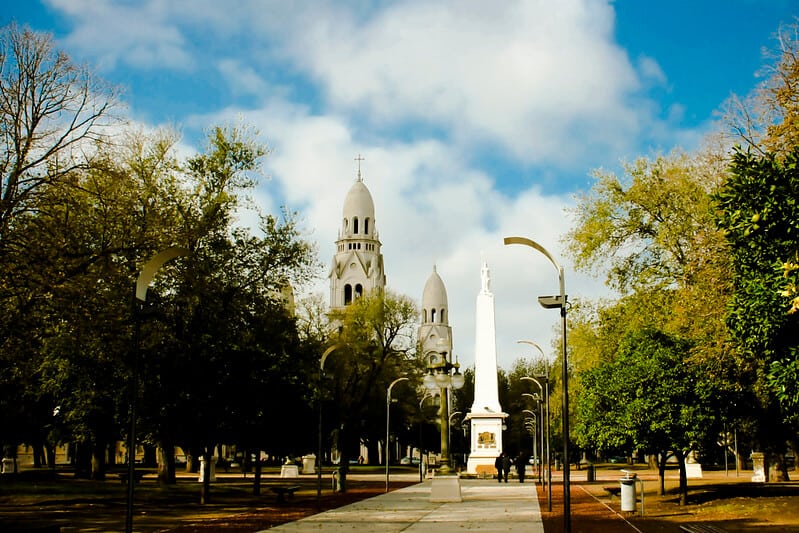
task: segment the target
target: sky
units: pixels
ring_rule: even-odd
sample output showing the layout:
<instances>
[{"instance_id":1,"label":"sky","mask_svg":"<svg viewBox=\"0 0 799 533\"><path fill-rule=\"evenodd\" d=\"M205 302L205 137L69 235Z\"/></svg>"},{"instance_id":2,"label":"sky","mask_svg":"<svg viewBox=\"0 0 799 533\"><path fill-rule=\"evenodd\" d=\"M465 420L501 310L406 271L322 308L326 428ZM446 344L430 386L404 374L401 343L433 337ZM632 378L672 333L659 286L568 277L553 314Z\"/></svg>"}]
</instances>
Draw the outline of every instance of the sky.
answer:
<instances>
[{"instance_id":1,"label":"sky","mask_svg":"<svg viewBox=\"0 0 799 533\"><path fill-rule=\"evenodd\" d=\"M591 188L594 169L618 170L620 163L681 148L690 151L714 128L720 106L732 95L746 96L758 83L765 48L774 48L779 25L795 23L799 5L795 0L525 0L492 2L473 0L310 0L293 2L262 0L0 0L0 24L14 22L52 34L59 48L121 90L127 118L145 128L178 127L187 150L201 150L204 130L217 125L248 124L270 150L255 198L264 211L277 212L283 206L298 212L307 238L315 242L324 267L316 284L303 290L329 296L327 269L334 255L344 199L357 175L359 154L362 175L375 203L375 226L382 242L388 288L419 301L434 264L447 287L455 353L466 367L474 363L474 320L482 260L488 263L495 300L498 364L508 370L518 358L538 359L541 354L517 340L533 340L551 361L557 352L560 313L539 307L536 296L559 293L556 265L531 247L503 245L503 236L523 236L541 244L564 270L566 291L571 301L609 296L602 279L572 270L561 240L572 224L569 212L578 194Z\"/></svg>"}]
</instances>

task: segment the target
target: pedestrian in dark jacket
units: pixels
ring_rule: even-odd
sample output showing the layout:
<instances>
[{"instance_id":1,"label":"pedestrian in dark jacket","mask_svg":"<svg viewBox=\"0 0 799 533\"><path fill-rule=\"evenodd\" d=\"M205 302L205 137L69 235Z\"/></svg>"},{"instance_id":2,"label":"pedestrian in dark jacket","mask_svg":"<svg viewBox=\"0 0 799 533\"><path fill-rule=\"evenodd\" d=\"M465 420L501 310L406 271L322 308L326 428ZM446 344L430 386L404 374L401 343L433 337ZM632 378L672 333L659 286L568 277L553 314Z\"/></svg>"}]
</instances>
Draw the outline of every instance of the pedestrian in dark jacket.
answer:
<instances>
[{"instance_id":1,"label":"pedestrian in dark jacket","mask_svg":"<svg viewBox=\"0 0 799 533\"><path fill-rule=\"evenodd\" d=\"M498 482L501 483L503 478L503 459L505 455L502 451L499 456L497 456L494 464L497 471Z\"/></svg>"},{"instance_id":2,"label":"pedestrian in dark jacket","mask_svg":"<svg viewBox=\"0 0 799 533\"><path fill-rule=\"evenodd\" d=\"M522 452L520 452L515 461L516 470L520 483L524 483L525 474L526 474L527 459L526 455Z\"/></svg>"},{"instance_id":3,"label":"pedestrian in dark jacket","mask_svg":"<svg viewBox=\"0 0 799 533\"><path fill-rule=\"evenodd\" d=\"M513 462L509 455L503 453L502 462L503 475L505 483L509 482L508 481L508 477L510 472L511 466Z\"/></svg>"}]
</instances>

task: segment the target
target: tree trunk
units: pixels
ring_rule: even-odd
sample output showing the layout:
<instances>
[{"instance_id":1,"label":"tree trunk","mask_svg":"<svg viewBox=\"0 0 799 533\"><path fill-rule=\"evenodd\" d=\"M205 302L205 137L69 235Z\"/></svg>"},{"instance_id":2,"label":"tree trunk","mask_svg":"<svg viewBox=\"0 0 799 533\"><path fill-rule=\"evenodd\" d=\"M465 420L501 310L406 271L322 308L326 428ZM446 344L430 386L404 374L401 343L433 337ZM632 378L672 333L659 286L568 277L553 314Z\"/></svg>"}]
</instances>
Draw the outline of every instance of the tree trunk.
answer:
<instances>
[{"instance_id":1,"label":"tree trunk","mask_svg":"<svg viewBox=\"0 0 799 533\"><path fill-rule=\"evenodd\" d=\"M677 458L679 467L679 506L686 506L687 504L688 489L687 484L687 476L685 462L686 455L681 450L673 452L676 458Z\"/></svg>"},{"instance_id":2,"label":"tree trunk","mask_svg":"<svg viewBox=\"0 0 799 533\"><path fill-rule=\"evenodd\" d=\"M262 471L260 457L261 450L255 450L254 470L253 491L253 495L256 496L260 495L261 481L261 475ZM249 453L246 455L249 457Z\"/></svg>"},{"instance_id":3,"label":"tree trunk","mask_svg":"<svg viewBox=\"0 0 799 533\"><path fill-rule=\"evenodd\" d=\"M144 466L151 468L157 467L157 450L155 446L149 445L143 445L144 450L144 454L143 461Z\"/></svg>"},{"instance_id":4,"label":"tree trunk","mask_svg":"<svg viewBox=\"0 0 799 533\"><path fill-rule=\"evenodd\" d=\"M101 481L105 480L106 466L105 458L106 459L107 448L105 444L99 443L93 443L91 450L91 471L90 478L93 480Z\"/></svg>"},{"instance_id":5,"label":"tree trunk","mask_svg":"<svg viewBox=\"0 0 799 533\"><path fill-rule=\"evenodd\" d=\"M163 442L157 448L158 478L159 485L172 485L176 484L175 458L174 449L174 445L168 442Z\"/></svg>"},{"instance_id":6,"label":"tree trunk","mask_svg":"<svg viewBox=\"0 0 799 533\"><path fill-rule=\"evenodd\" d=\"M772 454L768 460L767 473L767 480L770 482L775 482L790 481L785 460L783 454Z\"/></svg>"},{"instance_id":7,"label":"tree trunk","mask_svg":"<svg viewBox=\"0 0 799 533\"><path fill-rule=\"evenodd\" d=\"M365 459L365 463L374 465L379 464L378 459L379 456L378 449L380 441L377 439L370 439L367 443L366 450L367 448L367 456ZM386 451L385 456L383 459L385 465L385 460L390 457L390 446L386 445Z\"/></svg>"},{"instance_id":8,"label":"tree trunk","mask_svg":"<svg viewBox=\"0 0 799 533\"><path fill-rule=\"evenodd\" d=\"M38 441L32 445L33 465L34 468L41 468L46 460L43 453L43 445Z\"/></svg>"},{"instance_id":9,"label":"tree trunk","mask_svg":"<svg viewBox=\"0 0 799 533\"><path fill-rule=\"evenodd\" d=\"M662 452L656 456L660 459L656 462L658 463L659 481L659 495L664 497L666 493L665 488L665 472L667 464L668 452Z\"/></svg>"},{"instance_id":10,"label":"tree trunk","mask_svg":"<svg viewBox=\"0 0 799 533\"><path fill-rule=\"evenodd\" d=\"M51 470L55 470L55 466L56 449L55 445L46 445L46 449L45 451L47 459L47 463Z\"/></svg>"},{"instance_id":11,"label":"tree trunk","mask_svg":"<svg viewBox=\"0 0 799 533\"><path fill-rule=\"evenodd\" d=\"M208 446L203 451L204 465L201 495L201 506L210 503L210 483L212 463L212 454L213 446Z\"/></svg>"},{"instance_id":12,"label":"tree trunk","mask_svg":"<svg viewBox=\"0 0 799 533\"><path fill-rule=\"evenodd\" d=\"M197 472L198 470L196 458L196 455L194 451L189 451L186 455L186 461L185 472L188 473Z\"/></svg>"}]
</instances>

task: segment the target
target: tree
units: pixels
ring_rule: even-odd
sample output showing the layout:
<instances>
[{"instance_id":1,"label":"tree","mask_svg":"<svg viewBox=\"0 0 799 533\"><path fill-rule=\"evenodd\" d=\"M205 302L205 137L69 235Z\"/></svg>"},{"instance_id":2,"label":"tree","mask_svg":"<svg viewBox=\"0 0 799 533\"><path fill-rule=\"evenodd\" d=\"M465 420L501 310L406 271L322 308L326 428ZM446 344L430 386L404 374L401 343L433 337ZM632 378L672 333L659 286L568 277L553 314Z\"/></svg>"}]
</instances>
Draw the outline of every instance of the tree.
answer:
<instances>
[{"instance_id":1,"label":"tree","mask_svg":"<svg viewBox=\"0 0 799 533\"><path fill-rule=\"evenodd\" d=\"M581 378L583 385L577 404L578 421L576 431L578 442L585 446L595 446L601 449L640 449L659 454L661 493L663 495L666 458L671 452L677 458L680 470L680 504L687 504L687 480L685 470L685 460L689 452L697 447L708 427L714 424L712 405L708 400L707 386L702 386L703 377L694 366L685 364L690 352L690 343L655 330L649 329L629 333L622 341L613 359L582 373Z\"/></svg>"},{"instance_id":2,"label":"tree","mask_svg":"<svg viewBox=\"0 0 799 533\"><path fill-rule=\"evenodd\" d=\"M778 463L782 476L788 476L780 458L787 435L796 435L796 428L784 425L795 421L798 394L794 379L799 365L799 344L795 333L799 325L799 315L790 312L793 307L792 294L785 287L785 274L793 272L787 266L796 255L799 232L799 208L796 200L799 195L799 148L778 158L776 154L759 155L737 150L733 156L730 176L716 197L719 208L719 226L725 231L734 267L734 295L727 312L727 322L737 346L756 365L753 377L754 391L762 408L776 415L777 402L781 402L780 424L761 425L760 442Z\"/></svg>"},{"instance_id":3,"label":"tree","mask_svg":"<svg viewBox=\"0 0 799 533\"><path fill-rule=\"evenodd\" d=\"M91 466L79 464L79 470L91 471L93 478L104 477L104 459L109 445L118 439L125 402L119 391L125 389L129 349L132 282L139 254L151 253L174 235L170 203L175 197L168 174L163 171L154 176L154 168L172 165L167 153L172 137L158 135L148 139L131 135L126 145L97 144L86 168L75 169L38 193L36 212L18 213L14 226L15 240L25 246L8 247L3 261L8 272L14 272L15 285L5 285L1 298L5 308L3 334L10 367L16 369L15 375L25 378L21 397L38 406L42 416L35 419L43 429L55 423L51 414L57 407L62 439L72 440L91 452L79 455L80 460L91 457ZM21 440L39 445L46 436L33 431ZM17 342L29 334L30 343Z\"/></svg>"},{"instance_id":4,"label":"tree","mask_svg":"<svg viewBox=\"0 0 799 533\"><path fill-rule=\"evenodd\" d=\"M387 291L376 291L353 301L344 309L331 312L331 322L338 327L338 333L331 338L339 346L326 361L325 374L331 377L332 392L327 396L334 402L325 408L325 412L334 413L337 448L341 455L341 488L345 490L347 464L357 448L360 439L364 439L368 448L373 448L385 434L380 429L385 416L384 405L387 387L396 377L407 376L415 382L419 375L420 365L415 356L418 310L410 298Z\"/></svg>"},{"instance_id":5,"label":"tree","mask_svg":"<svg viewBox=\"0 0 799 533\"><path fill-rule=\"evenodd\" d=\"M734 144L741 144L763 155L773 154L778 158L794 150L799 141L799 25L795 22L780 26L775 36L777 46L764 52L765 63L759 74L764 81L745 98L734 96L726 104L725 122L729 130L729 136Z\"/></svg>"},{"instance_id":6,"label":"tree","mask_svg":"<svg viewBox=\"0 0 799 533\"><path fill-rule=\"evenodd\" d=\"M15 217L32 209L38 197L48 186L56 184L86 163L81 145L100 139L115 100L113 93L87 69L73 64L65 54L55 49L51 37L12 24L0 30L0 134L5 148L0 159L0 255L13 243L12 229Z\"/></svg>"},{"instance_id":7,"label":"tree","mask_svg":"<svg viewBox=\"0 0 799 533\"><path fill-rule=\"evenodd\" d=\"M300 237L296 215L285 211L282 216L260 215L259 235L251 235L248 229L233 227L233 214L243 191L254 185L253 177L264 149L242 128L216 128L210 132L207 151L189 160L186 166L191 190L177 207L180 217L178 233L191 249L191 258L180 271L167 270L154 288L164 287L162 301L156 303L164 315L162 322L144 330L143 340L151 362L150 394L146 395L151 404L150 431L155 441L168 448L179 442L187 449L199 452L209 465L216 445L227 437L256 452L264 447L264 427L281 420L273 405L296 405L299 412L307 414L309 391L301 379L308 365L292 359L302 354L290 303L283 299L285 288L308 281L317 265L314 247ZM209 483L206 475L201 501L209 500ZM165 408L171 411L168 417L162 416Z\"/></svg>"}]
</instances>

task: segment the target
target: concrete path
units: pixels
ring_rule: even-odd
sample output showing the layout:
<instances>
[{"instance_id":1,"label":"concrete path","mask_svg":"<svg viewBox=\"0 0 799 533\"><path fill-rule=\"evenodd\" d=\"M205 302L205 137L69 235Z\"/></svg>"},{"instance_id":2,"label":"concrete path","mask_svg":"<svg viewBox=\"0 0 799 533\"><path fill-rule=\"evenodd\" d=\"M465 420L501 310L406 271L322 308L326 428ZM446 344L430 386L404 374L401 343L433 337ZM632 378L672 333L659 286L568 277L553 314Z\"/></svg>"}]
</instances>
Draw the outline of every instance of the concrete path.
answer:
<instances>
[{"instance_id":1,"label":"concrete path","mask_svg":"<svg viewBox=\"0 0 799 533\"><path fill-rule=\"evenodd\" d=\"M462 503L433 503L429 501L431 489L431 480L385 494L269 529L269 533L301 533L313 531L338 532L346 531L397 532L423 533L428 532L460 532L466 530L485 532L499 532L516 531L536 533L544 533L535 484L513 482L500 484L490 480L466 480L461 480Z\"/></svg>"}]
</instances>

